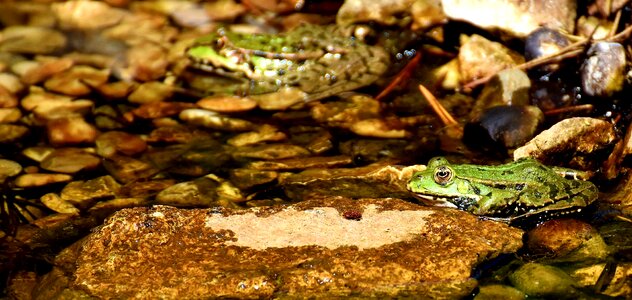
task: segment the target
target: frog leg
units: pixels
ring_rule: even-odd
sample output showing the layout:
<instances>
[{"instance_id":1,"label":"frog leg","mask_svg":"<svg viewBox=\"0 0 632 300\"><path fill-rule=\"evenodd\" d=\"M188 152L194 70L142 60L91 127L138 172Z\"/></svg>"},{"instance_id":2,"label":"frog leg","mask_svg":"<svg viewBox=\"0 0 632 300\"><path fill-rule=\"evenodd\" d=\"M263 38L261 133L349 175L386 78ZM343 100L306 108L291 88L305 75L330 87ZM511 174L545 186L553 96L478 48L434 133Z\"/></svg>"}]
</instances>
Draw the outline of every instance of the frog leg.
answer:
<instances>
[{"instance_id":1,"label":"frog leg","mask_svg":"<svg viewBox=\"0 0 632 300\"><path fill-rule=\"evenodd\" d=\"M515 194L509 191L500 189L494 189L480 195L478 200L476 209L472 212L478 215L492 215L505 210L509 206L512 204L515 204Z\"/></svg>"}]
</instances>

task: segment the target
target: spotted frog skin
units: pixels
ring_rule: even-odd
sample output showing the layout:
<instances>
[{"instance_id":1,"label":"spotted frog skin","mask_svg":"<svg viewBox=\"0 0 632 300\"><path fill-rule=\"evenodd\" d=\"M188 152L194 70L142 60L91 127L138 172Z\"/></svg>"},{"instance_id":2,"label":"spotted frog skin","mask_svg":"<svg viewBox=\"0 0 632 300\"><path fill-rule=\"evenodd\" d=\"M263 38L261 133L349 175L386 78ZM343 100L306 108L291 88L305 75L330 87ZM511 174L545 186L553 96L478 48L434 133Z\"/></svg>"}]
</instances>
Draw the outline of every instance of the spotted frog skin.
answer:
<instances>
[{"instance_id":1,"label":"spotted frog skin","mask_svg":"<svg viewBox=\"0 0 632 300\"><path fill-rule=\"evenodd\" d=\"M366 44L353 37L351 28L335 26L303 25L283 34L250 34L238 33L220 29L217 33L199 38L186 52L191 62L190 67L220 76L231 79L231 84L222 83L210 89L210 93L253 95L271 94L283 90L291 89L299 100L307 102L363 87L372 83L388 70L390 63L389 53L381 47Z\"/></svg>"},{"instance_id":2,"label":"spotted frog skin","mask_svg":"<svg viewBox=\"0 0 632 300\"><path fill-rule=\"evenodd\" d=\"M426 200L435 205L454 207L477 215L508 222L521 218L543 214L554 216L578 211L596 200L598 196L598 191L595 185L590 182L565 178L558 174L558 169L546 166L531 158L524 158L511 163L495 166L473 165L468 164L452 165L444 157L435 157L429 161L426 170L414 174L407 184L407 188L422 200ZM567 173L569 169L558 168L563 173Z\"/></svg>"}]
</instances>

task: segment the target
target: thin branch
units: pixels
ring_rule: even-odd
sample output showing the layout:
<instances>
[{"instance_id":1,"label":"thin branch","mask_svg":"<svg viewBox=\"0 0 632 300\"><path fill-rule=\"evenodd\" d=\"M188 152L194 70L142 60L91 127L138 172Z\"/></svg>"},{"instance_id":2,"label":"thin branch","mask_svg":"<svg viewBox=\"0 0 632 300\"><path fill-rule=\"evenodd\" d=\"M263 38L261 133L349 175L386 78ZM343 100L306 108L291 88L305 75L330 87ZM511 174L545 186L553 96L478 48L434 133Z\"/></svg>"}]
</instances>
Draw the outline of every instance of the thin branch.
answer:
<instances>
[{"instance_id":1,"label":"thin branch","mask_svg":"<svg viewBox=\"0 0 632 300\"><path fill-rule=\"evenodd\" d=\"M605 39L605 41L614 42L621 40L626 39L631 32L632 34L632 26L629 26L624 29L624 30L617 34L611 37L612 38Z\"/></svg>"},{"instance_id":2,"label":"thin branch","mask_svg":"<svg viewBox=\"0 0 632 300\"><path fill-rule=\"evenodd\" d=\"M548 110L544 112L544 115L548 116L557 115L564 113L572 112L585 111L590 111L594 108L592 104L584 104L582 105L578 105Z\"/></svg>"},{"instance_id":3,"label":"thin branch","mask_svg":"<svg viewBox=\"0 0 632 300\"><path fill-rule=\"evenodd\" d=\"M574 57L582 52L581 48L594 40L591 38L585 38L561 49L555 53L537 58L514 67L521 70L527 70L548 63L560 61L569 58ZM482 84L486 83L499 73L501 70L489 75L472 81L462 86L465 91L470 91L474 88ZM604 41L613 42L625 39L632 33L632 26L629 26L619 33L611 37L597 41ZM592 37L598 27L596 27L591 34L590 37Z\"/></svg>"},{"instance_id":4,"label":"thin branch","mask_svg":"<svg viewBox=\"0 0 632 300\"><path fill-rule=\"evenodd\" d=\"M610 38L615 35L619 24L622 12L619 10L616 15L609 33L607 37Z\"/></svg>"},{"instance_id":5,"label":"thin branch","mask_svg":"<svg viewBox=\"0 0 632 300\"><path fill-rule=\"evenodd\" d=\"M415 55L397 75L375 98L376 100L380 101L390 93L394 88L398 86L407 79L409 78L412 72L418 65L422 55L420 51L416 51Z\"/></svg>"},{"instance_id":6,"label":"thin branch","mask_svg":"<svg viewBox=\"0 0 632 300\"><path fill-rule=\"evenodd\" d=\"M427 100L430 105L435 112L446 126L453 126L458 125L458 123L436 98L425 86L419 84L418 88L422 94Z\"/></svg>"}]
</instances>

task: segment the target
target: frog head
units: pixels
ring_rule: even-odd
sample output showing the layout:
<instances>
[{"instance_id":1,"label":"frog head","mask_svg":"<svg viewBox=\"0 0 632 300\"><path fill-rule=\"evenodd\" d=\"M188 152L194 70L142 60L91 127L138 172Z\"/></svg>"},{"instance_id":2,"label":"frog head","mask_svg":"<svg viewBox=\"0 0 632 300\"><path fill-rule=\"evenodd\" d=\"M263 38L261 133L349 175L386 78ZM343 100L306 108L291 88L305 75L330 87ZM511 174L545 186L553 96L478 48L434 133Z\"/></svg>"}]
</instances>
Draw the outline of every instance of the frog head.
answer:
<instances>
[{"instance_id":1,"label":"frog head","mask_svg":"<svg viewBox=\"0 0 632 300\"><path fill-rule=\"evenodd\" d=\"M219 34L212 34L207 36L197 39L194 45L187 49L187 56L201 69L230 76L233 73L245 74L248 78L252 76L253 71L249 62L248 56L230 43L225 35Z\"/></svg>"},{"instance_id":2,"label":"frog head","mask_svg":"<svg viewBox=\"0 0 632 300\"><path fill-rule=\"evenodd\" d=\"M477 186L472 182L458 176L457 171L444 157L435 157L428 162L426 170L414 173L407 185L407 189L429 204L440 206L452 207L467 210L476 206L481 198L481 188Z\"/></svg>"}]
</instances>

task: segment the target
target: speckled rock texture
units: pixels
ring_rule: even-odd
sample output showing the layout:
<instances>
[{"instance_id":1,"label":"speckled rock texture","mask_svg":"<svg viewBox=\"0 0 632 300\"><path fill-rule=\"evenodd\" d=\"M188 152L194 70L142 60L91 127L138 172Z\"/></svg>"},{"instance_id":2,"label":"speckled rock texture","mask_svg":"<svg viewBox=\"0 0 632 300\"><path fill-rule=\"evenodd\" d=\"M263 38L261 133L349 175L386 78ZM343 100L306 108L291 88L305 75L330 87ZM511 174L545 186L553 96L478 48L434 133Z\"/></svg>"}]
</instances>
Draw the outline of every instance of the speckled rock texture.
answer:
<instances>
[{"instance_id":1,"label":"speckled rock texture","mask_svg":"<svg viewBox=\"0 0 632 300\"><path fill-rule=\"evenodd\" d=\"M164 206L124 209L116 213L89 236L60 253L55 262L56 267L40 280L33 293L34 299L71 299L90 296L103 299L156 298L177 299L226 298L383 297L458 298L468 295L477 285L476 279L470 278L471 269L479 263L503 253L514 252L522 246L522 231L497 222L480 220L469 214L457 210L426 207L396 199L365 199L355 200L339 197L306 200L296 205L242 210L218 209L181 209Z\"/></svg>"}]
</instances>

